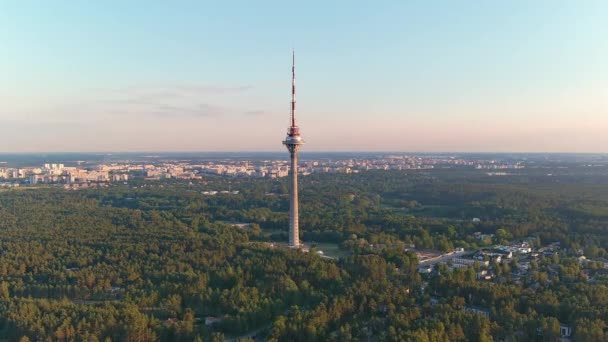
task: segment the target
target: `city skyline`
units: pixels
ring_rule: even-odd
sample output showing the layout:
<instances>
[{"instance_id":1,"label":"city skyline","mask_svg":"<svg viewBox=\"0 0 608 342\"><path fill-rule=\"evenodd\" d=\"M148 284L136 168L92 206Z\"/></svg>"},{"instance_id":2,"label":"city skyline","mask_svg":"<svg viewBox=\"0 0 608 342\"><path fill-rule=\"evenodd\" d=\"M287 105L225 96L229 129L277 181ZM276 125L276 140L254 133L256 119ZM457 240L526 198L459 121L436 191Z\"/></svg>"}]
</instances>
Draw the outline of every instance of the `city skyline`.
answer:
<instances>
[{"instance_id":1,"label":"city skyline","mask_svg":"<svg viewBox=\"0 0 608 342\"><path fill-rule=\"evenodd\" d=\"M0 152L239 151L282 151L277 143L288 125L287 76L290 50L295 46L299 55L302 125L306 127L307 151L497 152L608 152L608 67L602 62L608 59L606 44L608 5L600 1L577 3L558 1L453 4L445 1L434 4L387 2L379 4L348 2L293 4L210 4L182 2L178 4L121 3L79 4L58 1L51 9L29 2L2 5L0 13L0 38L4 42L0 70Z\"/></svg>"}]
</instances>

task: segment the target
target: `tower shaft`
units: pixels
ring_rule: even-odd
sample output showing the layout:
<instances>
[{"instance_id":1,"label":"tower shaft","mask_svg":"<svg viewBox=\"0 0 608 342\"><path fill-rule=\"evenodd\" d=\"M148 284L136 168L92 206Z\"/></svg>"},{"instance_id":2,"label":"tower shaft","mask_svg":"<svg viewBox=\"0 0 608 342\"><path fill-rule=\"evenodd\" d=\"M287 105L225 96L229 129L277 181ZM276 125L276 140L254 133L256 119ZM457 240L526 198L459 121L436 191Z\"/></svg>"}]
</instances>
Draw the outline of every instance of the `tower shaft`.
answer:
<instances>
[{"instance_id":1,"label":"tower shaft","mask_svg":"<svg viewBox=\"0 0 608 342\"><path fill-rule=\"evenodd\" d=\"M300 247L299 234L299 212L298 189L298 153L299 145L290 145L289 149L291 161L290 174L289 174L291 182L290 190L290 201L289 224L289 245L292 247Z\"/></svg>"}]
</instances>

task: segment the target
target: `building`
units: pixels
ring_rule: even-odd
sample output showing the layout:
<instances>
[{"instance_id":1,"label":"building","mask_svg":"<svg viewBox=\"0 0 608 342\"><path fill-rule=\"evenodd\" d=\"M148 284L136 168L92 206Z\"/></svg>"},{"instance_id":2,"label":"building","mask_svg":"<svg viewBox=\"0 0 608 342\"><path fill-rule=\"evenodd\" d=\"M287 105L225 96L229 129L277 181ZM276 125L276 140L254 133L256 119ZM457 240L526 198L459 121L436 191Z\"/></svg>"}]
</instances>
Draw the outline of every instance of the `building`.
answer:
<instances>
[{"instance_id":1,"label":"building","mask_svg":"<svg viewBox=\"0 0 608 342\"><path fill-rule=\"evenodd\" d=\"M566 341L569 340L572 334L572 327L566 325L560 324L560 333L561 339L562 341Z\"/></svg>"},{"instance_id":2,"label":"building","mask_svg":"<svg viewBox=\"0 0 608 342\"><path fill-rule=\"evenodd\" d=\"M481 266L489 266L489 261L478 260L466 258L460 258L456 257L458 258L453 258L452 261L454 265L473 266L477 263Z\"/></svg>"},{"instance_id":3,"label":"building","mask_svg":"<svg viewBox=\"0 0 608 342\"><path fill-rule=\"evenodd\" d=\"M291 113L291 125L288 129L287 136L283 142L290 154L290 169L289 171L291 184L290 191L289 231L289 246L295 248L301 247L299 239L299 219L298 186L298 152L301 146L304 142L300 135L299 128L296 123L295 108L296 101L295 92L295 52L292 56L292 90Z\"/></svg>"},{"instance_id":4,"label":"building","mask_svg":"<svg viewBox=\"0 0 608 342\"><path fill-rule=\"evenodd\" d=\"M490 311L484 308L473 306L466 306L462 309L464 309L464 311L472 313L477 314L484 316L488 318L490 317Z\"/></svg>"}]
</instances>

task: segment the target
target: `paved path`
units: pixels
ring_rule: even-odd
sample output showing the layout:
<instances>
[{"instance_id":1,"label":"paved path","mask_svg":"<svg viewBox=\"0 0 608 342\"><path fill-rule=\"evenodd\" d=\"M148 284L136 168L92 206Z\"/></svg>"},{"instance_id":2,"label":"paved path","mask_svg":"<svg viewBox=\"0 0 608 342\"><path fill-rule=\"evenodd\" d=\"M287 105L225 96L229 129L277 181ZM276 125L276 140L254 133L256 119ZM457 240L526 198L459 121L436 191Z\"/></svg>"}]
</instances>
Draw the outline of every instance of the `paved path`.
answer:
<instances>
[{"instance_id":1,"label":"paved path","mask_svg":"<svg viewBox=\"0 0 608 342\"><path fill-rule=\"evenodd\" d=\"M264 330L270 328L272 325L272 323L267 325L239 336L225 339L224 342L235 342L239 340L240 339L247 339L252 338Z\"/></svg>"},{"instance_id":2,"label":"paved path","mask_svg":"<svg viewBox=\"0 0 608 342\"><path fill-rule=\"evenodd\" d=\"M446 254L433 258L429 259L419 262L419 266L433 266L438 263L444 263L451 259L463 256L463 255L467 254L466 250L461 252L454 252Z\"/></svg>"}]
</instances>

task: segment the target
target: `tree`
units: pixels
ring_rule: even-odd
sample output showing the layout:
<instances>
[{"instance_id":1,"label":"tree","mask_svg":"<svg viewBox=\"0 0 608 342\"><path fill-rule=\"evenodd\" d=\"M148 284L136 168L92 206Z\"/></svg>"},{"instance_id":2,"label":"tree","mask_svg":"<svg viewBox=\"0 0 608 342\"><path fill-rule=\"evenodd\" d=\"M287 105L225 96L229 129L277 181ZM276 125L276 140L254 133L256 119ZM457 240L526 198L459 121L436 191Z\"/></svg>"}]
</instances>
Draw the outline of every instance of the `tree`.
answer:
<instances>
[{"instance_id":1,"label":"tree","mask_svg":"<svg viewBox=\"0 0 608 342\"><path fill-rule=\"evenodd\" d=\"M10 298L9 286L7 282L2 281L1 283L0 281L0 299L2 299L6 300Z\"/></svg>"},{"instance_id":2,"label":"tree","mask_svg":"<svg viewBox=\"0 0 608 342\"><path fill-rule=\"evenodd\" d=\"M497 229L495 233L496 241L497 243L502 244L507 244L512 237L511 233L506 229L504 228L499 228L501 229Z\"/></svg>"},{"instance_id":3,"label":"tree","mask_svg":"<svg viewBox=\"0 0 608 342\"><path fill-rule=\"evenodd\" d=\"M573 340L579 342L584 342L605 341L607 337L604 331L606 324L602 320L596 319L591 320L589 319L583 318L576 321L574 328Z\"/></svg>"},{"instance_id":4,"label":"tree","mask_svg":"<svg viewBox=\"0 0 608 342\"><path fill-rule=\"evenodd\" d=\"M554 317L543 317L540 321L540 328L542 329L543 339L545 341L555 341L560 335L560 324L558 320Z\"/></svg>"}]
</instances>

